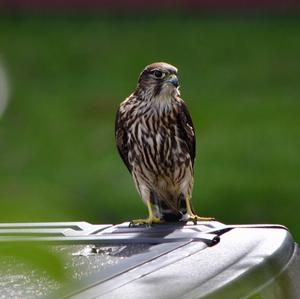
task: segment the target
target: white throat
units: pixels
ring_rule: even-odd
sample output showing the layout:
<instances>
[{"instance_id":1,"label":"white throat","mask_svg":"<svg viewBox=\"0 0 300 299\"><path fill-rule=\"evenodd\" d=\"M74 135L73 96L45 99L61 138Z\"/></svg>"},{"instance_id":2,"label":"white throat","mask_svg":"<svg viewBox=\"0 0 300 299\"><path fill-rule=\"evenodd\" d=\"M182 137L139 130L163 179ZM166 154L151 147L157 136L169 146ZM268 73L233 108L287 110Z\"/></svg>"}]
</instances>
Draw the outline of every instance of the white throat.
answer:
<instances>
[{"instance_id":1,"label":"white throat","mask_svg":"<svg viewBox=\"0 0 300 299\"><path fill-rule=\"evenodd\" d=\"M157 96L151 98L151 102L156 108L159 112L167 112L171 110L174 103L175 100L176 102L176 97L180 95L179 89L169 85L165 85Z\"/></svg>"}]
</instances>

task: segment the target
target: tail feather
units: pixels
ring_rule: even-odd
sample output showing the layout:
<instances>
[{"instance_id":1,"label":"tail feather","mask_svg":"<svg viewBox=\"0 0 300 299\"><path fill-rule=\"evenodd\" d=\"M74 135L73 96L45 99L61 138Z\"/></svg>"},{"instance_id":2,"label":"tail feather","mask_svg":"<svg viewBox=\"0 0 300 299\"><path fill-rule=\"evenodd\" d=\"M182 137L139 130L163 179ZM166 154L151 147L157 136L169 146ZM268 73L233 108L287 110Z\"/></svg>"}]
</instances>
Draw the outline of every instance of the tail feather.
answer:
<instances>
[{"instance_id":1,"label":"tail feather","mask_svg":"<svg viewBox=\"0 0 300 299\"><path fill-rule=\"evenodd\" d=\"M181 220L186 213L186 203L185 198L182 193L181 195L174 198L174 195L168 194L167 197L165 193L162 197L162 194L158 195L154 192L151 192L151 196L150 197L152 205L154 205L156 210L156 216L162 219L167 222L176 222Z\"/></svg>"}]
</instances>

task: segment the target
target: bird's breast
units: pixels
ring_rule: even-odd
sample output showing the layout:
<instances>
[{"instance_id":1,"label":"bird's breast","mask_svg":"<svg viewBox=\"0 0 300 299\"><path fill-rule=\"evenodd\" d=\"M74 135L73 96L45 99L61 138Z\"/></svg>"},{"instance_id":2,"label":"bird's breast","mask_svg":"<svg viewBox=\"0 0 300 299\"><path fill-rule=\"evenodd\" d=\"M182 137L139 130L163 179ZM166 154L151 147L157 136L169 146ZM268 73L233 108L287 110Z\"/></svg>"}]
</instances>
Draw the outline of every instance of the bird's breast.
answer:
<instances>
[{"instance_id":1,"label":"bird's breast","mask_svg":"<svg viewBox=\"0 0 300 299\"><path fill-rule=\"evenodd\" d=\"M131 152L130 156L133 164L142 165L146 167L150 171L161 174L168 175L176 170L176 168L186 163L190 158L186 150L186 145L180 136L180 129L177 124L175 115L165 115L165 117L159 117L154 114L147 114L137 118L128 129L129 131L129 149Z\"/></svg>"}]
</instances>

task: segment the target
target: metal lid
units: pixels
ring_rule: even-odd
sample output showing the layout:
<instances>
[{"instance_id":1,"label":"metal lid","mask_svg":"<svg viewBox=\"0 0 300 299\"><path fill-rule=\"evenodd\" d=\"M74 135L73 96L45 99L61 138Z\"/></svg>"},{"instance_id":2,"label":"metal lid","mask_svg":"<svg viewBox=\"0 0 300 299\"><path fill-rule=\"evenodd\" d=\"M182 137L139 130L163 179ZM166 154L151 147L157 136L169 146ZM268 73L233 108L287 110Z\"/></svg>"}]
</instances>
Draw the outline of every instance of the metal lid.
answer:
<instances>
[{"instance_id":1,"label":"metal lid","mask_svg":"<svg viewBox=\"0 0 300 299\"><path fill-rule=\"evenodd\" d=\"M73 284L61 287L60 291L55 294L55 298L193 298L238 298L247 296L280 274L292 258L295 250L295 244L289 232L283 226L271 225L243 225L229 226L216 221L193 224L170 224L162 225L130 227L128 222L118 225L94 225L84 222L58 223L42 223L0 224L0 243L36 242L51 246L55 244L64 247L77 244L95 244L100 251L111 246L117 248L118 262L112 263L107 267L95 267L96 271L82 279L80 284ZM86 256L87 263L95 257L98 251L93 251L94 257Z\"/></svg>"}]
</instances>

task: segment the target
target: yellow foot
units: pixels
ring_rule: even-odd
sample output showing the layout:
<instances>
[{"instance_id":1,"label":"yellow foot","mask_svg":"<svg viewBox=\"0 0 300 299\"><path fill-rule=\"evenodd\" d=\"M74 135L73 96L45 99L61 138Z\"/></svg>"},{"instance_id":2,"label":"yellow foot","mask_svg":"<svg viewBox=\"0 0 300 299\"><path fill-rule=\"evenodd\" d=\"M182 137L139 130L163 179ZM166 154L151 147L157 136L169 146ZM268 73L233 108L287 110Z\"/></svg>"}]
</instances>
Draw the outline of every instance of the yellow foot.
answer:
<instances>
[{"instance_id":1,"label":"yellow foot","mask_svg":"<svg viewBox=\"0 0 300 299\"><path fill-rule=\"evenodd\" d=\"M187 221L191 221L196 225L198 221L213 221L216 219L212 217L201 217L197 215L193 214L189 215L188 214Z\"/></svg>"},{"instance_id":2,"label":"yellow foot","mask_svg":"<svg viewBox=\"0 0 300 299\"><path fill-rule=\"evenodd\" d=\"M156 224L158 223L162 223L162 220L160 218L156 217L152 216L154 217L150 217L146 219L137 219L133 220L130 222L130 226L141 225L150 225L156 223Z\"/></svg>"}]
</instances>

